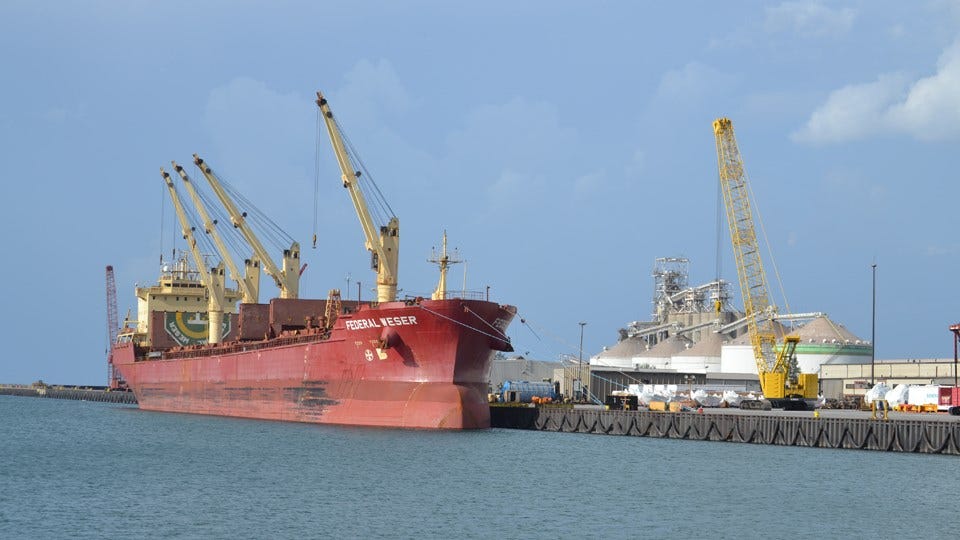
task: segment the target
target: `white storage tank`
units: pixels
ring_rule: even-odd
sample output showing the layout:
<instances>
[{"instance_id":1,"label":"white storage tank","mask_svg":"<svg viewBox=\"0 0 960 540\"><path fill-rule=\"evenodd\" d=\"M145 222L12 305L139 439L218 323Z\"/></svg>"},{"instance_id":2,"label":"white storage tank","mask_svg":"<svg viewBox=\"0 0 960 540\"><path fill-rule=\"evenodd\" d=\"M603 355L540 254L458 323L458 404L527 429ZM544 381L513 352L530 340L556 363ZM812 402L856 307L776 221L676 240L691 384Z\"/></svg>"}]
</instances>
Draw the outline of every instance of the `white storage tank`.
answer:
<instances>
[{"instance_id":1,"label":"white storage tank","mask_svg":"<svg viewBox=\"0 0 960 540\"><path fill-rule=\"evenodd\" d=\"M872 347L869 341L863 341L843 326L824 316L815 318L792 333L800 337L800 342L797 346L797 361L802 373L819 373L820 365L828 361L843 363L856 363L870 360Z\"/></svg>"},{"instance_id":2,"label":"white storage tank","mask_svg":"<svg viewBox=\"0 0 960 540\"><path fill-rule=\"evenodd\" d=\"M861 363L863 358L869 359L872 349L869 342L861 340L842 325L832 321L824 316L813 319L799 328L789 332L790 335L797 335L800 339L796 349L798 367L802 373L819 373L820 365L828 361L843 363ZM745 372L756 373L756 364L749 335L745 334L722 346L721 359L721 371L727 373L740 373ZM786 329L777 323L774 330L778 340L782 342Z\"/></svg>"}]
</instances>

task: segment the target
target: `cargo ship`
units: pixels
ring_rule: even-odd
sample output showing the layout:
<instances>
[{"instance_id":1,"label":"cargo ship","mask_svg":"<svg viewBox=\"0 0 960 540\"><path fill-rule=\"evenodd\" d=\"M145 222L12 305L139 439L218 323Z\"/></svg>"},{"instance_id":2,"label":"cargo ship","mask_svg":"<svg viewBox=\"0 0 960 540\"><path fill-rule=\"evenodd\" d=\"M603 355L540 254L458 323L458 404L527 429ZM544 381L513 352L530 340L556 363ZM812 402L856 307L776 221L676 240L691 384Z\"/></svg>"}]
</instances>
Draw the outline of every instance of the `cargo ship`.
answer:
<instances>
[{"instance_id":1,"label":"cargo ship","mask_svg":"<svg viewBox=\"0 0 960 540\"><path fill-rule=\"evenodd\" d=\"M489 301L489 293L449 293L446 288L447 268L456 261L447 254L445 232L442 251L434 260L440 267L440 282L430 297L396 298L400 222L393 214L383 223L375 224L361 186L361 165L348 149L323 95L316 96L347 188L363 229L377 279L377 299L366 302L342 299L338 289L332 289L326 299L299 299L300 245L293 241L283 252L281 266L274 263L247 222L247 210L241 210L207 163L196 154L193 159L219 199L235 230L243 235L252 252L241 271L224 245L204 198L198 197L186 170L172 163L194 201L195 214L186 213L171 176L161 169L176 210L193 264L184 257L163 268L156 286L137 288L137 320L125 322L109 354L111 386L126 386L134 392L140 408L146 410L331 424L435 429L481 429L489 427L488 382L492 360L497 351L513 351L506 330L516 313L516 307ZM267 303L258 302L260 269L275 281L281 294ZM198 245L197 229L209 237L222 257L218 266L210 266ZM226 288L227 270L236 281L237 289Z\"/></svg>"},{"instance_id":2,"label":"cargo ship","mask_svg":"<svg viewBox=\"0 0 960 540\"><path fill-rule=\"evenodd\" d=\"M517 310L483 300L451 298L441 300L421 299L377 304L358 304L355 310L339 315L331 328L309 325L315 315L305 314L303 328L283 330L278 336L260 340L239 339L214 345L177 346L167 349L138 345L131 333L121 334L112 359L122 379L135 394L140 409L293 421L391 427L466 429L488 428L490 423L487 389L491 360L496 351L512 351L504 331ZM273 322L293 311L324 313L326 301L276 299L268 305L240 305L240 329L266 311Z\"/></svg>"}]
</instances>

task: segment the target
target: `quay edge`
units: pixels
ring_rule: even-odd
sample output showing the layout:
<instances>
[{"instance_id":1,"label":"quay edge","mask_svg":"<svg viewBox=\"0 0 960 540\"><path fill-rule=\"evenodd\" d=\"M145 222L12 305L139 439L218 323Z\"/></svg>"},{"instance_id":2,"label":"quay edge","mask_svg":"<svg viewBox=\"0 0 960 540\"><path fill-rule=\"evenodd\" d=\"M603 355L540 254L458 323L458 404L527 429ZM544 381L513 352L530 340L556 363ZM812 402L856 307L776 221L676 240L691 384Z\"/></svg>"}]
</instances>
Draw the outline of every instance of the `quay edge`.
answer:
<instances>
[{"instance_id":1,"label":"quay edge","mask_svg":"<svg viewBox=\"0 0 960 540\"><path fill-rule=\"evenodd\" d=\"M886 420L869 418L869 413L845 416L789 415L777 412L744 414L711 412L665 412L606 410L595 408L529 407L495 407L491 408L491 427L574 433L584 433L747 443L819 448L874 450L894 452L960 455L960 420L955 417L913 419L893 418Z\"/></svg>"}]
</instances>

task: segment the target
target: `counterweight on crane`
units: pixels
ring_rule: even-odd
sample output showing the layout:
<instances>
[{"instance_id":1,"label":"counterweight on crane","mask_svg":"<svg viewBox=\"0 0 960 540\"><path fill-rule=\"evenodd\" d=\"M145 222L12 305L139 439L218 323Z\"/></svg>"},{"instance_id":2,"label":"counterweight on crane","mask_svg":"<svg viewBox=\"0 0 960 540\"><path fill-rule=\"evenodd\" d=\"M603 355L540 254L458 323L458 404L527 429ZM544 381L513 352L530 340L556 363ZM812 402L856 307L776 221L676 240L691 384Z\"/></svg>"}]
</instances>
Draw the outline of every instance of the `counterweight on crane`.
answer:
<instances>
[{"instance_id":1,"label":"counterweight on crane","mask_svg":"<svg viewBox=\"0 0 960 540\"><path fill-rule=\"evenodd\" d=\"M777 343L773 319L777 309L770 297L760 254L760 248L753 219L746 174L731 122L727 117L714 120L713 126L716 140L719 175L743 299L745 313L762 391L765 397L774 407L805 408L807 400L815 400L818 394L818 375L798 373L791 377L790 366L795 360L796 347L799 341L798 336L786 336L782 344Z\"/></svg>"},{"instance_id":2,"label":"counterweight on crane","mask_svg":"<svg viewBox=\"0 0 960 540\"><path fill-rule=\"evenodd\" d=\"M359 184L361 173L346 145L340 129L326 100L318 91L316 103L320 109L342 174L343 186L348 189L365 236L365 246L372 254L372 268L377 271L377 292L378 302L389 302L396 299L399 247L399 222L396 216L391 215L388 222L377 227L374 222Z\"/></svg>"}]
</instances>

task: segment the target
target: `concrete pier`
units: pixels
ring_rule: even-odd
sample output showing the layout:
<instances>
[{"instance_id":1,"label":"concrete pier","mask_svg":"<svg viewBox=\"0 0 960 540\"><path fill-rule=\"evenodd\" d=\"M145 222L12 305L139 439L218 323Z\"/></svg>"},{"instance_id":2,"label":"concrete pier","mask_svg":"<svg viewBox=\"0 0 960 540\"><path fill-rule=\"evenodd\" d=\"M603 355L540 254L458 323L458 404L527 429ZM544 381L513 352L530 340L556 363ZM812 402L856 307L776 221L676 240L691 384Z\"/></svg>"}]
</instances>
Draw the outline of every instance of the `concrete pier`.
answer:
<instances>
[{"instance_id":1,"label":"concrete pier","mask_svg":"<svg viewBox=\"0 0 960 540\"><path fill-rule=\"evenodd\" d=\"M0 395L9 395L25 397L34 397L79 400L116 403L133 404L137 403L133 392L109 390L103 387L53 386L0 385Z\"/></svg>"},{"instance_id":2,"label":"concrete pier","mask_svg":"<svg viewBox=\"0 0 960 540\"><path fill-rule=\"evenodd\" d=\"M813 412L749 411L715 409L702 412L664 412L605 410L599 408L523 407L495 407L491 408L491 427L562 432L618 435L824 448L835 448L960 455L960 418L944 414L892 413L888 420L870 418L870 413L858 411L821 411L817 417Z\"/></svg>"}]
</instances>

